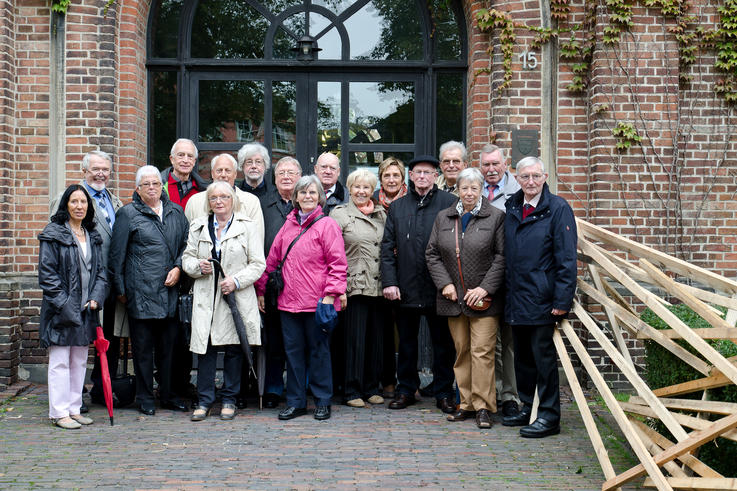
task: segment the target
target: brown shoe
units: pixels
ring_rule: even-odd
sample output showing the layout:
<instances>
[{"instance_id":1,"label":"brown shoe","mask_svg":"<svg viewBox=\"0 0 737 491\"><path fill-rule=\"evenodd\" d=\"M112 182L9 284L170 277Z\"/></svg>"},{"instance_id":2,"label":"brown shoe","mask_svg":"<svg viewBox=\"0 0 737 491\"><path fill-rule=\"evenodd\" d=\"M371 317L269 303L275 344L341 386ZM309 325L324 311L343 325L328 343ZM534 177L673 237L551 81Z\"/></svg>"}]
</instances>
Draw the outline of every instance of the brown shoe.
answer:
<instances>
[{"instance_id":1,"label":"brown shoe","mask_svg":"<svg viewBox=\"0 0 737 491\"><path fill-rule=\"evenodd\" d=\"M457 411L447 416L447 420L453 422L457 422L472 418L475 414L475 412L461 409L458 409Z\"/></svg>"},{"instance_id":2,"label":"brown shoe","mask_svg":"<svg viewBox=\"0 0 737 491\"><path fill-rule=\"evenodd\" d=\"M479 429L488 429L492 427L492 422L490 414L487 409L480 409L476 414L476 423Z\"/></svg>"},{"instance_id":3,"label":"brown shoe","mask_svg":"<svg viewBox=\"0 0 737 491\"><path fill-rule=\"evenodd\" d=\"M408 406L413 404L417 401L414 397L404 394L399 394L395 396L395 399L388 405L389 409L404 409Z\"/></svg>"},{"instance_id":4,"label":"brown shoe","mask_svg":"<svg viewBox=\"0 0 737 491\"><path fill-rule=\"evenodd\" d=\"M436 401L436 406L443 412L447 414L452 414L456 412L456 406L455 401L450 398L446 397L447 398L441 398Z\"/></svg>"}]
</instances>

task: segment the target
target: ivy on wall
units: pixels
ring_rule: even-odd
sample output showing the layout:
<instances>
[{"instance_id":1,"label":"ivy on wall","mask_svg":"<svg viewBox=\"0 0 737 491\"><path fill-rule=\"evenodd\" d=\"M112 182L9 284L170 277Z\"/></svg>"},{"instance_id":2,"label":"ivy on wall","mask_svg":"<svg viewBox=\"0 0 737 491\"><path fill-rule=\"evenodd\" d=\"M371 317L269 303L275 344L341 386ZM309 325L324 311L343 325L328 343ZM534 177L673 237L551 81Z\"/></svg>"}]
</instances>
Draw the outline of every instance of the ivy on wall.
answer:
<instances>
[{"instance_id":1,"label":"ivy on wall","mask_svg":"<svg viewBox=\"0 0 737 491\"><path fill-rule=\"evenodd\" d=\"M52 10L61 14L66 14L68 10L72 0L50 0ZM112 6L115 0L106 0L104 11L106 14L108 9Z\"/></svg>"}]
</instances>

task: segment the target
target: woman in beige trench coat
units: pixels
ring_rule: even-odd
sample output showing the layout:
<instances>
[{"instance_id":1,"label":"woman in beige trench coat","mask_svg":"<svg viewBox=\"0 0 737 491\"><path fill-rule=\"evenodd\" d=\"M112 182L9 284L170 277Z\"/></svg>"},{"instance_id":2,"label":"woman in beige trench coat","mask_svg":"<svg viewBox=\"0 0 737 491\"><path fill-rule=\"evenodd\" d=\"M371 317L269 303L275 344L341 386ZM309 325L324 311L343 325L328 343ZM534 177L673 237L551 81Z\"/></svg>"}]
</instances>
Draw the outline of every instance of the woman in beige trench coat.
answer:
<instances>
[{"instance_id":1,"label":"woman in beige trench coat","mask_svg":"<svg viewBox=\"0 0 737 491\"><path fill-rule=\"evenodd\" d=\"M231 312L223 295L235 295L237 305L244 322L250 346L260 345L260 318L253 284L261 275L265 268L262 239L254 222L247 216L233 210L239 210L238 198L231 186L224 182L216 182L207 187L208 216L196 219L191 223L188 241L182 261L184 271L195 280L193 291L192 329L190 350L198 355L198 378L197 382L199 402L191 417L192 421L200 421L206 418L215 399L215 374L218 348L225 350L221 419L232 419L235 415L235 399L240 390L240 379L242 359L241 349ZM209 258L219 259L226 277L216 277Z\"/></svg>"}]
</instances>

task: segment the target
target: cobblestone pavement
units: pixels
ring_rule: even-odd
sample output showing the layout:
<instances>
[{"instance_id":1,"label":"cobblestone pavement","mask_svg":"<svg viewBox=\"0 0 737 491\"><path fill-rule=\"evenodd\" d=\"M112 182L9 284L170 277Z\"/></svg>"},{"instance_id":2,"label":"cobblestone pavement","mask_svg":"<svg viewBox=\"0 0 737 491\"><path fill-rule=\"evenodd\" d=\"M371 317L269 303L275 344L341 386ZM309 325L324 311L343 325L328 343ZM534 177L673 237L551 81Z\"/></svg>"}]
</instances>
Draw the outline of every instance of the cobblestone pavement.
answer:
<instances>
[{"instance_id":1,"label":"cobblestone pavement","mask_svg":"<svg viewBox=\"0 0 737 491\"><path fill-rule=\"evenodd\" d=\"M251 407L241 411L233 421L220 421L217 407L205 422L189 422L189 414L157 409L157 415L144 417L134 409L116 409L115 426L110 427L104 407L92 405L89 412L96 424L77 430L63 430L52 426L47 418L48 404L45 386L32 386L16 397L0 405L0 488L91 488L102 487L160 489L194 489L212 487L306 489L381 487L387 489L599 489L604 479L576 407L564 393L563 400L562 434L540 440L520 439L517 429L502 426L498 420L491 430L479 431L473 421L449 423L429 398L405 410L395 411L379 406L358 409L334 404L332 419L320 423L309 415L286 422L277 421L277 410L259 410ZM619 457L625 462L614 467L620 471L629 467L626 454Z\"/></svg>"}]
</instances>

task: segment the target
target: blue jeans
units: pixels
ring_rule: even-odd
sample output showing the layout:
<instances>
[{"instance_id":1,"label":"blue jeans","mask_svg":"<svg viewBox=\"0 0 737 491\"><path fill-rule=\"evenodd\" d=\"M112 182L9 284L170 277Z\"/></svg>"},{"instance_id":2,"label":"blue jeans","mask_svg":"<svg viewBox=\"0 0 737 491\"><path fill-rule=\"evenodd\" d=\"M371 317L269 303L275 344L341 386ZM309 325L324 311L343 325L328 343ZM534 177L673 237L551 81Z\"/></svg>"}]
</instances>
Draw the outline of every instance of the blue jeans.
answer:
<instances>
[{"instance_id":1,"label":"blue jeans","mask_svg":"<svg viewBox=\"0 0 737 491\"><path fill-rule=\"evenodd\" d=\"M329 336L316 326L314 312L293 313L281 311L281 322L287 365L286 403L288 407L306 408L306 386L308 374L311 391L318 406L330 405L333 394Z\"/></svg>"},{"instance_id":2,"label":"blue jeans","mask_svg":"<svg viewBox=\"0 0 737 491\"><path fill-rule=\"evenodd\" d=\"M198 364L197 387L199 398L199 406L208 408L212 406L215 400L215 385L217 354L220 349L224 350L223 383L221 390L222 402L233 404L240 390L241 376L241 370L243 355L240 345L213 346L208 342L206 354L198 354Z\"/></svg>"}]
</instances>

